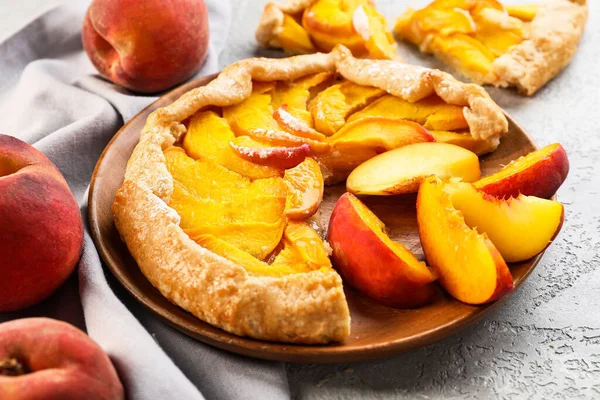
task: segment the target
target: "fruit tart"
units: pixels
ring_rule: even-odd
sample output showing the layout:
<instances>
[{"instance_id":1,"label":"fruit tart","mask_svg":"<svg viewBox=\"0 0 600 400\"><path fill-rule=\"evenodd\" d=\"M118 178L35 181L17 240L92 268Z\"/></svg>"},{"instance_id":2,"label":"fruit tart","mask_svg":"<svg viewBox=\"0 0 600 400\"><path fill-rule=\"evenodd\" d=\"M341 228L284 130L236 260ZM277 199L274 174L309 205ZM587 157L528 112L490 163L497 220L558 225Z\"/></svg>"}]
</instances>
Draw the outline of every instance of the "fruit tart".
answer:
<instances>
[{"instance_id":1,"label":"fruit tart","mask_svg":"<svg viewBox=\"0 0 600 400\"><path fill-rule=\"evenodd\" d=\"M515 87L524 95L532 95L554 77L570 62L576 51L586 23L588 11L586 0L547 0L537 5L504 5L496 0L436 0L421 10L408 9L397 21L394 31L397 37L416 44L422 52L431 53L463 75L480 84L489 84L499 87Z\"/></svg>"},{"instance_id":2,"label":"fruit tart","mask_svg":"<svg viewBox=\"0 0 600 400\"><path fill-rule=\"evenodd\" d=\"M355 56L367 58L382 59L399 59L396 50L396 44L383 15L376 10L375 6L371 0L285 0L281 3L270 2L265 7L256 32L256 38L260 45L267 47L281 48L286 52L292 54L314 53L318 51L327 52L331 51L336 44L341 44L350 49Z\"/></svg>"},{"instance_id":3,"label":"fruit tart","mask_svg":"<svg viewBox=\"0 0 600 400\"><path fill-rule=\"evenodd\" d=\"M127 166L125 177L113 205L116 226L144 275L167 299L206 322L235 334L266 340L300 343L324 343L343 340L350 332L350 317L341 279L329 260L331 249L322 237L324 229L315 223L327 181L344 179L354 167L375 155L413 143L443 141L484 152L494 150L508 125L504 114L479 85L461 83L446 73L392 61L354 58L349 49L339 45L330 52L304 55L283 59L247 59L225 68L211 83L188 92L168 106L154 111L149 117Z\"/></svg>"}]
</instances>

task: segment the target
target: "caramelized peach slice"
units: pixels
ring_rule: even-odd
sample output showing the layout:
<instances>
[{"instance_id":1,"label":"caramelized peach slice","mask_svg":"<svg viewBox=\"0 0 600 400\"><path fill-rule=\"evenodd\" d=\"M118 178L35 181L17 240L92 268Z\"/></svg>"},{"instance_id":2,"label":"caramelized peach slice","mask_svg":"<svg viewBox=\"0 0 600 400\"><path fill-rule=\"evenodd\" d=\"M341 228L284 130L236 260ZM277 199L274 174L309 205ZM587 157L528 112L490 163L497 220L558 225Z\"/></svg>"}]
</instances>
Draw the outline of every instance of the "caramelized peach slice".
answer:
<instances>
[{"instance_id":1,"label":"caramelized peach slice","mask_svg":"<svg viewBox=\"0 0 600 400\"><path fill-rule=\"evenodd\" d=\"M434 283L436 276L424 263L419 261L402 243L392 241L384 232L385 224L353 195L346 193L337 201L331 216L328 233L328 240L332 247L334 265L348 284L377 301L389 306L403 308L415 308L431 302L436 292Z\"/></svg>"},{"instance_id":2,"label":"caramelized peach slice","mask_svg":"<svg viewBox=\"0 0 600 400\"><path fill-rule=\"evenodd\" d=\"M362 86L349 81L331 86L320 93L309 103L308 109L312 114L316 130L328 136L332 135L340 129L345 124L347 116L366 106L371 102L385 94L383 90L373 87Z\"/></svg>"},{"instance_id":3,"label":"caramelized peach slice","mask_svg":"<svg viewBox=\"0 0 600 400\"><path fill-rule=\"evenodd\" d=\"M249 132L255 129L276 130L280 129L277 123L273 118L273 110L271 104L271 94L258 91L253 91L249 97L241 103L236 105L223 108L223 116L227 121L237 136L249 135Z\"/></svg>"},{"instance_id":4,"label":"caramelized peach slice","mask_svg":"<svg viewBox=\"0 0 600 400\"><path fill-rule=\"evenodd\" d=\"M300 146L304 144L309 145L312 152L319 153L325 152L329 150L330 144L327 142L323 142L299 136L280 130L270 130L260 128L256 129L252 129L247 132L247 135L261 142L277 146Z\"/></svg>"},{"instance_id":5,"label":"caramelized peach slice","mask_svg":"<svg viewBox=\"0 0 600 400\"><path fill-rule=\"evenodd\" d=\"M528 4L529 5L523 4L516 4L512 5L505 5L506 10L510 16L517 18L524 21L528 22L532 21L535 17L538 11L539 7L538 5Z\"/></svg>"},{"instance_id":6,"label":"caramelized peach slice","mask_svg":"<svg viewBox=\"0 0 600 400\"><path fill-rule=\"evenodd\" d=\"M306 30L299 24L298 24L294 18L286 14L285 13L283 23L281 30L277 36L278 45L286 51L294 54L301 53L314 53L316 51Z\"/></svg>"},{"instance_id":7,"label":"caramelized peach slice","mask_svg":"<svg viewBox=\"0 0 600 400\"><path fill-rule=\"evenodd\" d=\"M247 160L260 165L268 165L283 169L292 168L301 163L310 152L310 145L304 144L293 147L276 147L264 144L256 141L247 136L238 136L229 144L235 153Z\"/></svg>"},{"instance_id":8,"label":"caramelized peach slice","mask_svg":"<svg viewBox=\"0 0 600 400\"><path fill-rule=\"evenodd\" d=\"M446 9L442 8L427 7L417 11L411 10L407 12L397 20L394 31L397 35L414 43L420 45L428 34L436 33L446 36L455 33L459 33L470 34L476 31L475 23L469 13L459 8Z\"/></svg>"},{"instance_id":9,"label":"caramelized peach slice","mask_svg":"<svg viewBox=\"0 0 600 400\"><path fill-rule=\"evenodd\" d=\"M330 139L333 148L342 151L348 148L364 148L375 149L381 152L395 149L409 144L434 141L433 137L427 130L417 123L405 120L382 117L365 117L347 124L334 135Z\"/></svg>"},{"instance_id":10,"label":"caramelized peach slice","mask_svg":"<svg viewBox=\"0 0 600 400\"><path fill-rule=\"evenodd\" d=\"M567 177L569 170L569 162L565 149L559 144L552 144L518 159L512 162L501 170L474 183L476 187L489 194L498 197L516 197L520 194L545 198L552 197Z\"/></svg>"},{"instance_id":11,"label":"caramelized peach slice","mask_svg":"<svg viewBox=\"0 0 600 400\"><path fill-rule=\"evenodd\" d=\"M286 216L291 219L305 219L315 214L323 198L324 186L323 177L319 166L316 161L311 158L306 158L304 161L294 168L286 170L284 177L284 181L287 186L287 196L285 210Z\"/></svg>"},{"instance_id":12,"label":"caramelized peach slice","mask_svg":"<svg viewBox=\"0 0 600 400\"><path fill-rule=\"evenodd\" d=\"M462 68L484 74L490 73L492 67L492 63L495 58L494 54L490 50L477 40L467 35L459 33L455 33L448 36L435 36L431 43L431 46L434 52L438 52L445 56L451 57L457 60Z\"/></svg>"},{"instance_id":13,"label":"caramelized peach slice","mask_svg":"<svg viewBox=\"0 0 600 400\"><path fill-rule=\"evenodd\" d=\"M334 74L329 72L322 72L306 76L291 82L277 82L272 95L272 104L275 109L285 104L290 108L302 109L306 109L308 102L311 98L314 90L319 91L332 81Z\"/></svg>"},{"instance_id":14,"label":"caramelized peach slice","mask_svg":"<svg viewBox=\"0 0 600 400\"><path fill-rule=\"evenodd\" d=\"M514 288L513 280L507 265L494 245L485 234L480 234L474 229L469 228L460 212L455 209L447 193L443 190L444 184L439 178L432 176L425 179L420 186L417 201L417 219L422 247L429 265L436 271L441 285L456 299L469 304L482 304L499 299Z\"/></svg>"},{"instance_id":15,"label":"caramelized peach slice","mask_svg":"<svg viewBox=\"0 0 600 400\"><path fill-rule=\"evenodd\" d=\"M412 103L392 95L385 95L370 104L360 111L354 113L348 117L347 122L351 122L362 118L375 116L400 119L404 119L416 122L422 125L427 129L438 130L453 130L468 129L469 127L463 112L463 107L445 103L442 99L437 96L430 96L417 102Z\"/></svg>"},{"instance_id":16,"label":"caramelized peach slice","mask_svg":"<svg viewBox=\"0 0 600 400\"><path fill-rule=\"evenodd\" d=\"M430 175L435 174L444 179L455 177L461 178L467 182L472 182L480 178L479 160L475 154L465 149L449 144L432 142L430 143L418 143L405 146L381 154L365 162L352 171L347 180L347 190L352 193L360 195L393 195L417 192L420 182Z\"/></svg>"},{"instance_id":17,"label":"caramelized peach slice","mask_svg":"<svg viewBox=\"0 0 600 400\"><path fill-rule=\"evenodd\" d=\"M496 149L496 146L488 141L479 139L473 138L469 132L459 133L461 132L439 131L431 130L429 131L434 138L436 142L452 144L466 149L478 155L479 156L490 152Z\"/></svg>"},{"instance_id":18,"label":"caramelized peach slice","mask_svg":"<svg viewBox=\"0 0 600 400\"><path fill-rule=\"evenodd\" d=\"M468 183L453 182L445 185L443 190L450 195L450 199L454 207L463 213L464 220L471 228L476 228L478 232L486 234L503 257L506 262L517 262L526 260L538 254L546 248L558 232L562 224L564 211L561 203L530 196L520 195L516 198L500 199L484 193Z\"/></svg>"},{"instance_id":19,"label":"caramelized peach slice","mask_svg":"<svg viewBox=\"0 0 600 400\"><path fill-rule=\"evenodd\" d=\"M180 148L170 148L165 151L166 166L173 178L174 189L169 205L181 216L180 225L192 238L201 234L212 234L260 259L270 253L280 241L285 223L284 211L287 193L286 185L282 178L259 179L252 181L211 161L193 160Z\"/></svg>"},{"instance_id":20,"label":"caramelized peach slice","mask_svg":"<svg viewBox=\"0 0 600 400\"><path fill-rule=\"evenodd\" d=\"M523 38L515 33L507 31L504 32L500 31L495 32L483 31L475 34L475 39L482 43L485 46L497 57L498 57L507 52L509 48L522 42Z\"/></svg>"},{"instance_id":21,"label":"caramelized peach slice","mask_svg":"<svg viewBox=\"0 0 600 400\"><path fill-rule=\"evenodd\" d=\"M367 5L360 5L355 10L353 16L353 26L356 32L360 35L364 42L370 57L376 59L393 59L397 57L396 48L396 44L387 29L387 22L383 16L376 11L374 7Z\"/></svg>"},{"instance_id":22,"label":"caramelized peach slice","mask_svg":"<svg viewBox=\"0 0 600 400\"><path fill-rule=\"evenodd\" d=\"M236 264L241 266L250 274L256 276L280 276L287 275L298 272L302 272L294 269L288 264L279 264L275 266L270 265L254 257L250 254L210 234L200 234L194 237L194 241L204 248L229 260Z\"/></svg>"},{"instance_id":23,"label":"caramelized peach slice","mask_svg":"<svg viewBox=\"0 0 600 400\"><path fill-rule=\"evenodd\" d=\"M242 158L232 150L229 144L235 137L233 132L225 120L212 111L204 111L196 114L191 118L188 129L183 141L183 146L187 154L196 159L210 160L230 170L238 173L251 179L258 179L279 176L283 176L283 170L276 168L256 164Z\"/></svg>"},{"instance_id":24,"label":"caramelized peach slice","mask_svg":"<svg viewBox=\"0 0 600 400\"><path fill-rule=\"evenodd\" d=\"M284 130L294 135L319 141L326 141L327 137L312 128L303 120L297 117L290 112L287 105L284 105L275 110L273 116L275 119Z\"/></svg>"},{"instance_id":25,"label":"caramelized peach slice","mask_svg":"<svg viewBox=\"0 0 600 400\"><path fill-rule=\"evenodd\" d=\"M323 51L328 52L337 44L341 44L349 48L354 55L363 55L366 51L363 38L355 31L352 20L355 10L361 5L367 5L369 0L317 0L303 12L302 25L309 32L318 48Z\"/></svg>"},{"instance_id":26,"label":"caramelized peach slice","mask_svg":"<svg viewBox=\"0 0 600 400\"><path fill-rule=\"evenodd\" d=\"M284 248L275 259L273 263L274 266L293 263L297 268L299 267L308 270L315 270L323 268L331 268L332 266L325 246L319 234L305 222L300 222L290 221L286 227L284 233L283 242Z\"/></svg>"}]
</instances>

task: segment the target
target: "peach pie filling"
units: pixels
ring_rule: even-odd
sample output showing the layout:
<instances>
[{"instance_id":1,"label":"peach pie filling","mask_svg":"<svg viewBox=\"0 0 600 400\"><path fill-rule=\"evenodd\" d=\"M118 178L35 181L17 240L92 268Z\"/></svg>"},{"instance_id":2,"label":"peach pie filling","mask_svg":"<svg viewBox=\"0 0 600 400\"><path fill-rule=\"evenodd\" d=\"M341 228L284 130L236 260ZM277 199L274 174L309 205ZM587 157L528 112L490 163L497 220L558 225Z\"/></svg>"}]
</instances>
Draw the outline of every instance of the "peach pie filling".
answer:
<instances>
[{"instance_id":1,"label":"peach pie filling","mask_svg":"<svg viewBox=\"0 0 600 400\"><path fill-rule=\"evenodd\" d=\"M263 276L277 276L311 271L331 267L328 246L312 226L323 197L324 185L344 180L354 168L378 154L413 143L437 141L456 144L476 152L483 143L471 137L462 107L448 104L434 95L411 104L380 89L340 80L332 73L318 73L290 82L253 82L252 94L240 104L223 108L211 107L200 110L187 121L187 133L177 145L164 151L167 167L173 178L174 191L169 204L180 216L180 225L189 237L205 248L243 267L251 274Z\"/></svg>"}]
</instances>

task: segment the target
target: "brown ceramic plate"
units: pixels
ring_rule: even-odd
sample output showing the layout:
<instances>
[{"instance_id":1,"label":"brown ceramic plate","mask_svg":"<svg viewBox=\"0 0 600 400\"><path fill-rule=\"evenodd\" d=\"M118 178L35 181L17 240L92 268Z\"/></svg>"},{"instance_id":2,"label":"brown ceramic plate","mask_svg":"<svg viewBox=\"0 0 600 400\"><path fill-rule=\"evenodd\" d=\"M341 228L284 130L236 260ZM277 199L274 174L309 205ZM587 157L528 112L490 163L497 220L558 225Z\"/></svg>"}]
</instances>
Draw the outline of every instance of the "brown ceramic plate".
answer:
<instances>
[{"instance_id":1,"label":"brown ceramic plate","mask_svg":"<svg viewBox=\"0 0 600 400\"><path fill-rule=\"evenodd\" d=\"M164 95L128 122L113 138L98 161L92 180L89 195L89 220L93 238L104 261L113 274L136 299L177 329L198 340L229 351L259 358L295 362L327 363L366 360L389 355L426 345L451 335L480 319L508 298L483 306L471 306L457 301L441 291L435 302L428 306L413 310L399 310L380 305L351 289L345 288L351 314L351 335L342 343L327 345L296 345L261 341L234 335L207 324L164 298L143 275L121 239L113 221L111 207L117 190L122 184L126 164L136 144L147 117L153 110L171 103L188 90L208 83L214 75L190 82ZM369 197L365 202L389 227L391 237L404 243L422 259L423 255L418 238L415 208L415 196ZM536 149L532 139L508 116L510 127L497 151L481 159L482 174L487 175L496 171L511 161ZM327 187L322 207L323 223L327 226L333 206L345 189L344 184ZM510 265L516 288L520 286L537 264L541 254L529 261Z\"/></svg>"}]
</instances>

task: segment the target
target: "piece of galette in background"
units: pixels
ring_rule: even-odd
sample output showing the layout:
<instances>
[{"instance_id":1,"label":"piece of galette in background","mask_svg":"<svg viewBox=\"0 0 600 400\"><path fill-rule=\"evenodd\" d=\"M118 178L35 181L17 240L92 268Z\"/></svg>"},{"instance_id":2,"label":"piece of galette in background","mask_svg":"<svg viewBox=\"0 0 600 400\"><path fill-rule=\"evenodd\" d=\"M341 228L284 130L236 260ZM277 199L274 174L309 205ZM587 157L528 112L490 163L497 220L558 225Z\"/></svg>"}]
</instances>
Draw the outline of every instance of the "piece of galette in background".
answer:
<instances>
[{"instance_id":1,"label":"piece of galette in background","mask_svg":"<svg viewBox=\"0 0 600 400\"><path fill-rule=\"evenodd\" d=\"M588 8L585 0L546 0L537 5L504 5L496 0L435 0L426 7L420 10L408 9L397 20L394 31L398 38L414 43L422 52L431 53L463 75L480 84L489 84L499 87L516 87L522 94L532 95L560 72L571 60L575 54L587 20Z\"/></svg>"}]
</instances>

